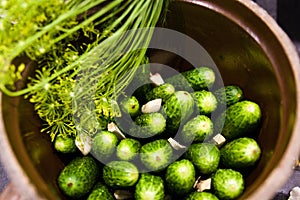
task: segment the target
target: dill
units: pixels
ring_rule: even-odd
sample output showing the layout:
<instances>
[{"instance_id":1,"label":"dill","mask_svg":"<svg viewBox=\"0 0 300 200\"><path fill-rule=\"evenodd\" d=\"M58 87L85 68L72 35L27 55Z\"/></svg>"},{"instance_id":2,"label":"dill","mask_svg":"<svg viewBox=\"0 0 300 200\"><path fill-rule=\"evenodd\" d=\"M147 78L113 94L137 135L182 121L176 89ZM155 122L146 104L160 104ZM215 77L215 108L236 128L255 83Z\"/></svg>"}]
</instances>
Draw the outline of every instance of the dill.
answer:
<instances>
[{"instance_id":1,"label":"dill","mask_svg":"<svg viewBox=\"0 0 300 200\"><path fill-rule=\"evenodd\" d=\"M43 131L47 132L53 140L57 134L69 135L75 137L80 130L91 134L97 129L105 126L118 112L114 105L117 97L131 81L137 69L143 64L147 63L147 47L150 42L154 28L159 20L163 19L169 2L158 0L116 0L112 1L102 0L39 0L35 1L27 0L18 0L14 1L6 0L1 2L0 7L1 14L0 21L0 90L5 94L11 96L18 96L23 95L33 104L37 113L46 123ZM20 79L26 63L15 66L14 60L23 56L27 57L38 64L35 76L30 78L29 84L24 88L16 90L15 82Z\"/></svg>"}]
</instances>

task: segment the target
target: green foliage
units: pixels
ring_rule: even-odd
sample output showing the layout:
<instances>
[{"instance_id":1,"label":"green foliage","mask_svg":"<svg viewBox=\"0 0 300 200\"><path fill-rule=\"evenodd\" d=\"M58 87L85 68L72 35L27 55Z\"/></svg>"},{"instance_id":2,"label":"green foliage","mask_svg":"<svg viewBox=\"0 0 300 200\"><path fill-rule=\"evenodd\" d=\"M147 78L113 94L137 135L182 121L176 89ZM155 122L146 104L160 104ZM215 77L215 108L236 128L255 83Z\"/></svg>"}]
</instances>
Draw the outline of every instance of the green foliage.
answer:
<instances>
[{"instance_id":1,"label":"green foliage","mask_svg":"<svg viewBox=\"0 0 300 200\"><path fill-rule=\"evenodd\" d=\"M27 0L6 0L1 2L0 7L1 14L0 19L0 90L7 95L12 96L25 95L34 105L36 112L46 123L44 131L48 132L53 140L57 133L76 136L76 130L85 130L85 122L91 120L88 116L81 113L93 113L93 120L100 118L94 124L101 126L111 120L114 116L119 114L115 99L132 79L138 67L142 64L147 63L146 51L153 32L151 28L155 26L166 9L164 1L132 0L125 1L121 0L110 1L104 0L75 0L71 1L57 0L48 1L44 0L31 1ZM24 88L15 88L14 83L21 78L21 74L26 64L14 65L15 59L27 57L37 65L35 76L30 78L29 84ZM141 28L148 28L146 32Z\"/></svg>"}]
</instances>

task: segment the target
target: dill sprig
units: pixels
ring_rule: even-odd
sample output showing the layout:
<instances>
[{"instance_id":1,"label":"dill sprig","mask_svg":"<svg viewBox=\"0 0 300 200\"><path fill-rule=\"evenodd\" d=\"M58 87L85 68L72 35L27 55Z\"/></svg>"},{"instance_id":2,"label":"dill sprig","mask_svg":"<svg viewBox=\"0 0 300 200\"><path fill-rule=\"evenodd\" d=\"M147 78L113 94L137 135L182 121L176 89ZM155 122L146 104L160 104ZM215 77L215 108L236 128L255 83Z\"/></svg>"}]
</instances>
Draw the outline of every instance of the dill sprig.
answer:
<instances>
[{"instance_id":1,"label":"dill sprig","mask_svg":"<svg viewBox=\"0 0 300 200\"><path fill-rule=\"evenodd\" d=\"M3 93L12 96L25 95L34 106L37 113L46 123L44 131L48 132L53 140L57 134L71 135L75 137L80 130L91 134L97 129L109 121L116 115L115 100L133 78L137 69L147 62L146 52L155 26L165 12L168 1L152 0L116 0L112 1L102 0L75 0L71 1L59 0L48 1L44 0L33 1L25 0L9 1L2 1L0 8L3 14L0 18L0 29L4 30L0 35L0 88ZM24 64L14 66L14 59L25 55L37 63L37 69L35 77L31 77L28 86L17 90L13 87L16 80L20 79ZM7 36L12 39L7 40Z\"/></svg>"}]
</instances>

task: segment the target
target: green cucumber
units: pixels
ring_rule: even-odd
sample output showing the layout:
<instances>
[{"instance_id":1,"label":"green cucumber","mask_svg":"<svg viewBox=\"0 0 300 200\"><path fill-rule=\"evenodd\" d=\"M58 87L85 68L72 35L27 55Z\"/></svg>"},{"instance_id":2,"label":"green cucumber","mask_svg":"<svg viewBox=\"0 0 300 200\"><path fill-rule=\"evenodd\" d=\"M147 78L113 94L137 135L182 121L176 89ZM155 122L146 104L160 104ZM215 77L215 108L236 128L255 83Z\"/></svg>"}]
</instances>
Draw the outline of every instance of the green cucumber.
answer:
<instances>
[{"instance_id":1,"label":"green cucumber","mask_svg":"<svg viewBox=\"0 0 300 200\"><path fill-rule=\"evenodd\" d=\"M228 85L221 88L220 88L214 92L215 97L216 97L219 104L227 107L236 103L242 100L243 98L243 91L239 86L235 85Z\"/></svg>"},{"instance_id":2,"label":"green cucumber","mask_svg":"<svg viewBox=\"0 0 300 200\"><path fill-rule=\"evenodd\" d=\"M175 89L173 85L168 83L164 83L164 84L158 86L153 88L153 89L146 94L146 98L148 102L149 101L160 98L161 100L162 98L162 102L165 102L175 91Z\"/></svg>"},{"instance_id":3,"label":"green cucumber","mask_svg":"<svg viewBox=\"0 0 300 200\"><path fill-rule=\"evenodd\" d=\"M177 91L172 95L171 95L163 105L163 110L166 115L167 119L167 130L170 132L175 131L179 128L181 123L184 124L193 113L194 111L194 100L192 96L189 92L185 91Z\"/></svg>"},{"instance_id":4,"label":"green cucumber","mask_svg":"<svg viewBox=\"0 0 300 200\"><path fill-rule=\"evenodd\" d=\"M125 98L121 100L120 105L121 110L126 113L127 113L132 117L133 117L137 116L140 112L140 106L139 102L135 96L131 96L129 97L125 97Z\"/></svg>"},{"instance_id":5,"label":"green cucumber","mask_svg":"<svg viewBox=\"0 0 300 200\"><path fill-rule=\"evenodd\" d=\"M115 152L118 141L118 140L117 136L113 133L108 131L101 131L96 134L96 135L92 140L92 153L94 157L103 162L107 162Z\"/></svg>"},{"instance_id":6,"label":"green cucumber","mask_svg":"<svg viewBox=\"0 0 300 200\"><path fill-rule=\"evenodd\" d=\"M232 141L228 143L224 146L221 149L221 160L224 166L229 168L236 169L251 167L259 160L261 153L261 149L257 142L253 139L252 138L242 137L244 138L239 138Z\"/></svg>"},{"instance_id":7,"label":"green cucumber","mask_svg":"<svg viewBox=\"0 0 300 200\"><path fill-rule=\"evenodd\" d=\"M77 199L82 197L90 192L93 186L97 180L99 175L99 168L96 162L92 157L87 156L85 157L77 157L71 161L68 165L66 165L60 173L57 179L58 185L62 192L69 197Z\"/></svg>"},{"instance_id":8,"label":"green cucumber","mask_svg":"<svg viewBox=\"0 0 300 200\"><path fill-rule=\"evenodd\" d=\"M215 195L209 192L200 192L197 191L190 193L186 199L184 200L219 200Z\"/></svg>"},{"instance_id":9,"label":"green cucumber","mask_svg":"<svg viewBox=\"0 0 300 200\"><path fill-rule=\"evenodd\" d=\"M93 188L87 199L88 200L115 200L114 196L113 195L109 190L106 185L100 182L97 182Z\"/></svg>"},{"instance_id":10,"label":"green cucumber","mask_svg":"<svg viewBox=\"0 0 300 200\"><path fill-rule=\"evenodd\" d=\"M260 107L257 103L248 100L244 100L236 103L227 108L217 119L215 125L216 125L216 129L217 131L221 131L221 133L226 139L231 140L241 137L245 136L245 135L254 131L259 127L261 121L262 113Z\"/></svg>"},{"instance_id":11,"label":"green cucumber","mask_svg":"<svg viewBox=\"0 0 300 200\"><path fill-rule=\"evenodd\" d=\"M166 120L162 113L154 112L152 113L145 113L138 116L136 118L134 122L135 122L130 130L130 135L140 138L146 138L161 134L162 133L165 131L166 127Z\"/></svg>"},{"instance_id":12,"label":"green cucumber","mask_svg":"<svg viewBox=\"0 0 300 200\"><path fill-rule=\"evenodd\" d=\"M212 176L212 185L216 195L221 199L228 200L235 199L239 197L243 192L245 187L245 182L243 177L241 173L237 171L230 169L218 169Z\"/></svg>"},{"instance_id":13,"label":"green cucumber","mask_svg":"<svg viewBox=\"0 0 300 200\"><path fill-rule=\"evenodd\" d=\"M189 144L192 142L203 142L213 134L213 123L210 118L204 115L197 115L197 116L188 121L183 127L183 128L180 134L180 138L181 142L185 144Z\"/></svg>"},{"instance_id":14,"label":"green cucumber","mask_svg":"<svg viewBox=\"0 0 300 200\"><path fill-rule=\"evenodd\" d=\"M220 152L218 148L213 144L209 143L196 143L191 145L185 153L185 158L189 159L195 166L197 170L199 173L207 175L212 173L216 171L219 165L220 159Z\"/></svg>"},{"instance_id":15,"label":"green cucumber","mask_svg":"<svg viewBox=\"0 0 300 200\"><path fill-rule=\"evenodd\" d=\"M172 156L173 152L173 150L171 146L167 140L163 139L159 139L145 144L141 147L140 152L140 157L141 161L147 169L155 171L159 171L163 169L171 163Z\"/></svg>"},{"instance_id":16,"label":"green cucumber","mask_svg":"<svg viewBox=\"0 0 300 200\"><path fill-rule=\"evenodd\" d=\"M216 77L215 72L211 68L203 66L204 67L195 68L181 73L173 76L167 79L166 78L166 82L172 84L176 89L177 90L186 90L191 92L191 88L196 91L198 90L207 89L211 88L214 85Z\"/></svg>"},{"instance_id":17,"label":"green cucumber","mask_svg":"<svg viewBox=\"0 0 300 200\"><path fill-rule=\"evenodd\" d=\"M127 161L112 161L103 167L103 179L106 184L110 187L115 188L119 188L130 187L134 185L135 185L139 178L139 172L136 166L133 164Z\"/></svg>"},{"instance_id":18,"label":"green cucumber","mask_svg":"<svg viewBox=\"0 0 300 200\"><path fill-rule=\"evenodd\" d=\"M69 136L57 135L55 138L54 143L54 147L56 151L64 154L71 153L75 153L77 150L76 144L75 143L75 139Z\"/></svg>"},{"instance_id":19,"label":"green cucumber","mask_svg":"<svg viewBox=\"0 0 300 200\"><path fill-rule=\"evenodd\" d=\"M164 183L163 179L159 176L152 175L148 173L145 173L140 175L140 178L138 182L135 187L135 191L134 196L136 200L163 200L165 196Z\"/></svg>"},{"instance_id":20,"label":"green cucumber","mask_svg":"<svg viewBox=\"0 0 300 200\"><path fill-rule=\"evenodd\" d=\"M176 195L182 196L186 195L192 191L194 183L195 183L195 174L196 174L194 166L189 160L183 159L182 160L176 161L169 165L166 171L165 177L166 185L168 189L171 194Z\"/></svg>"},{"instance_id":21,"label":"green cucumber","mask_svg":"<svg viewBox=\"0 0 300 200\"><path fill-rule=\"evenodd\" d=\"M126 138L122 140L121 140L117 147L116 152L116 156L121 160L128 161L132 160L136 158L139 152L141 145L141 143L137 140L130 138Z\"/></svg>"},{"instance_id":22,"label":"green cucumber","mask_svg":"<svg viewBox=\"0 0 300 200\"><path fill-rule=\"evenodd\" d=\"M212 112L216 110L218 103L216 98L212 92L204 90L200 90L202 91L196 91L192 93L191 93L194 98L196 102L196 105L198 109L200 114L207 115L211 114Z\"/></svg>"}]
</instances>

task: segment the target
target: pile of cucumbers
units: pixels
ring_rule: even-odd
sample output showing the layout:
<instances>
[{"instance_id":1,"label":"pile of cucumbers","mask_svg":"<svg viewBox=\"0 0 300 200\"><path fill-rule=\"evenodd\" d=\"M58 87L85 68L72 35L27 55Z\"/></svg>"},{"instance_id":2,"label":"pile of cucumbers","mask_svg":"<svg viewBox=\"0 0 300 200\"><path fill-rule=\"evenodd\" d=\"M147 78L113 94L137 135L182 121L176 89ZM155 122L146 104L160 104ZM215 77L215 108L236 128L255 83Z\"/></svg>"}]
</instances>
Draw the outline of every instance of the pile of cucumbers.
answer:
<instances>
[{"instance_id":1,"label":"pile of cucumbers","mask_svg":"<svg viewBox=\"0 0 300 200\"><path fill-rule=\"evenodd\" d=\"M121 199L154 200L173 199L199 200L236 199L241 196L245 188L245 173L256 166L261 156L261 145L255 140L261 127L262 115L260 106L256 103L245 98L242 88L236 85L228 85L217 88L213 87L216 80L216 74L212 68L204 66L196 68L168 77L144 84L131 94L125 94L118 102L122 114L109 124L115 126L114 132L110 129L100 130L91 139L91 152L86 156L74 153L74 158L66 165L57 178L58 187L69 199L86 199L90 200ZM54 144L59 144L67 150L59 152L75 152L74 140L58 137ZM65 148L62 143L66 143Z\"/></svg>"}]
</instances>

